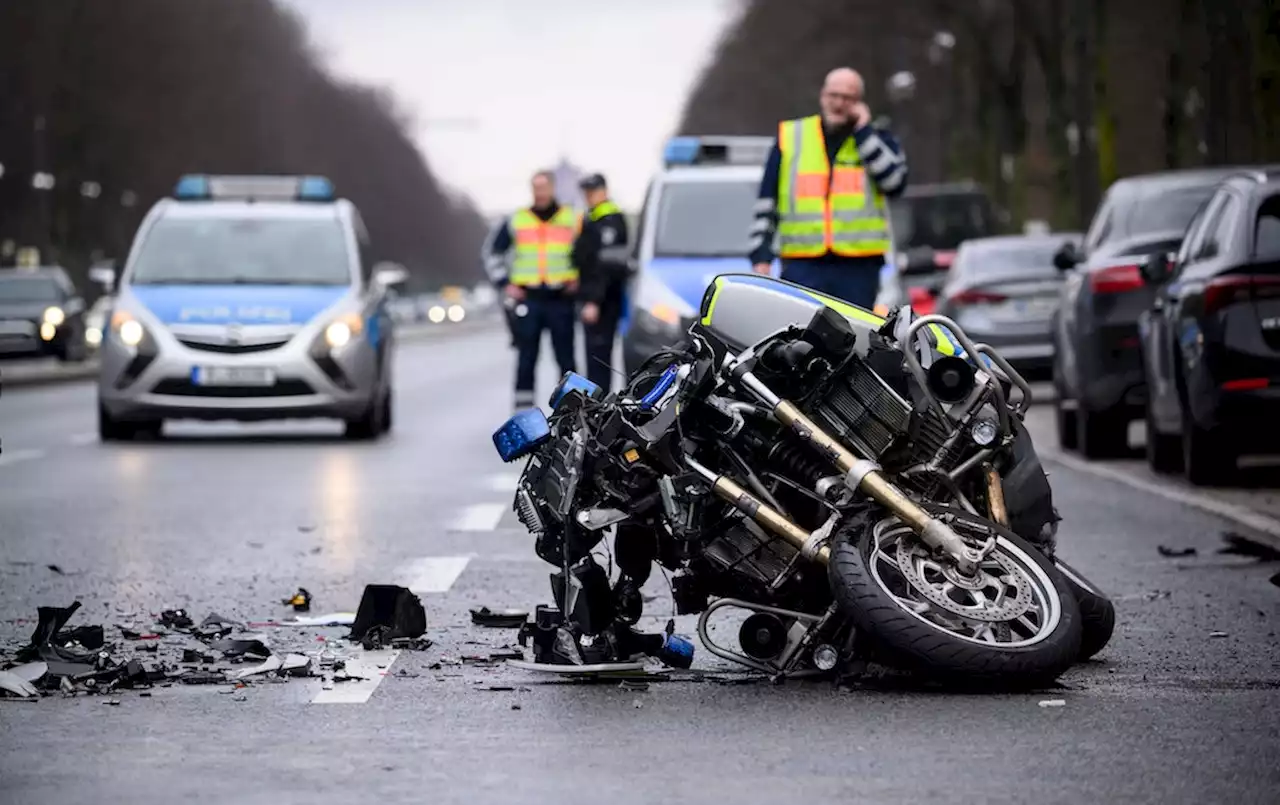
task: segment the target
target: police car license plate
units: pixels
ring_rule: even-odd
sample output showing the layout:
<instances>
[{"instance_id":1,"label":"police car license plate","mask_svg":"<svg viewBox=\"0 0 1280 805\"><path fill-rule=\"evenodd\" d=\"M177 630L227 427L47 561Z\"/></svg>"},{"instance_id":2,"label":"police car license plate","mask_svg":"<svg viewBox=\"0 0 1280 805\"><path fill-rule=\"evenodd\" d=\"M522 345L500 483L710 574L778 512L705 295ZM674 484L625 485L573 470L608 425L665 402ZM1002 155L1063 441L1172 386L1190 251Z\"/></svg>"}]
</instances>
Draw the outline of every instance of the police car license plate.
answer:
<instances>
[{"instance_id":1,"label":"police car license plate","mask_svg":"<svg viewBox=\"0 0 1280 805\"><path fill-rule=\"evenodd\" d=\"M276 379L274 370L266 367L193 367L192 372L192 381L195 386L270 386L275 384Z\"/></svg>"},{"instance_id":2,"label":"police car license plate","mask_svg":"<svg viewBox=\"0 0 1280 805\"><path fill-rule=\"evenodd\" d=\"M35 325L29 321L19 320L0 320L0 335L33 335L36 331Z\"/></svg>"}]
</instances>

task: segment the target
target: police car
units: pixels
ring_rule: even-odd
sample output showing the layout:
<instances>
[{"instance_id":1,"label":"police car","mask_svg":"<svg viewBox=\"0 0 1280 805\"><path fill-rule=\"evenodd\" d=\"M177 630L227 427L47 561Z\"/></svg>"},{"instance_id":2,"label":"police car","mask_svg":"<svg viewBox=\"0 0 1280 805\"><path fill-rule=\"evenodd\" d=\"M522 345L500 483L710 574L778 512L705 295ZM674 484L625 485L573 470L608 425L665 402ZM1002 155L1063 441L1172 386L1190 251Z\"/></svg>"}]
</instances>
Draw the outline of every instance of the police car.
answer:
<instances>
[{"instance_id":1,"label":"police car","mask_svg":"<svg viewBox=\"0 0 1280 805\"><path fill-rule=\"evenodd\" d=\"M374 270L366 229L353 203L335 197L332 182L321 176L185 176L180 178L172 197L159 200L142 222L120 276L114 304L101 342L98 393L99 434L103 441L125 439L140 433L158 434L165 419L254 420L324 417L344 420L348 438L373 439L391 429L393 324L386 309L386 288L407 279L402 269Z\"/></svg>"},{"instance_id":2,"label":"police car","mask_svg":"<svg viewBox=\"0 0 1280 805\"><path fill-rule=\"evenodd\" d=\"M706 288L717 274L751 272L749 233L764 167L773 139L768 137L675 137L666 143L663 169L650 182L636 228L635 272L631 284L626 328L621 340L626 373L631 374L653 353L678 341L692 323ZM775 261L774 275L780 270Z\"/></svg>"}]
</instances>

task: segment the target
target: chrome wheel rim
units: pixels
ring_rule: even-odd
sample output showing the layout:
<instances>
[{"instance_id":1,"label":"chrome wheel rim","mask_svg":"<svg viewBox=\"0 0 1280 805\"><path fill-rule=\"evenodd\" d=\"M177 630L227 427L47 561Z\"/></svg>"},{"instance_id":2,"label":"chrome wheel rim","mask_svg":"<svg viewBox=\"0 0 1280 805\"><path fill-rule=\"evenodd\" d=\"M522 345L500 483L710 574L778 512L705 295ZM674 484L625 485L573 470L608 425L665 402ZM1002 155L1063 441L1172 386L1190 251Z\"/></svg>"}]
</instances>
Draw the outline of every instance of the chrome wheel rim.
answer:
<instances>
[{"instance_id":1,"label":"chrome wheel rim","mask_svg":"<svg viewBox=\"0 0 1280 805\"><path fill-rule=\"evenodd\" d=\"M877 522L873 530L873 546L868 563L874 582L902 609L933 628L970 643L998 648L1024 648L1043 642L1056 630L1062 615L1058 593L1048 575L1021 547L966 520L955 518L949 524L971 547L980 548L991 535L997 536L995 548L980 564L976 578L963 578L931 552L909 527L893 516Z\"/></svg>"}]
</instances>

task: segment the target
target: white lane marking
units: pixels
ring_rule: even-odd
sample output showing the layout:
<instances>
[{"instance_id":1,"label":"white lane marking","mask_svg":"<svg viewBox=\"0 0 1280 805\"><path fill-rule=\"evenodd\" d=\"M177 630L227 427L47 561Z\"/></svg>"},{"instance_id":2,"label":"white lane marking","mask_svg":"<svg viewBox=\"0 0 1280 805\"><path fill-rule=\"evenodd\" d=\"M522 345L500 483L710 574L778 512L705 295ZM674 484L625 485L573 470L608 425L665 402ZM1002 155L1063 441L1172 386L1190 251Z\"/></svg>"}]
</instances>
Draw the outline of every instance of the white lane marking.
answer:
<instances>
[{"instance_id":1,"label":"white lane marking","mask_svg":"<svg viewBox=\"0 0 1280 805\"><path fill-rule=\"evenodd\" d=\"M510 505L506 503L484 503L467 506L450 527L451 530L460 531L493 531Z\"/></svg>"},{"instance_id":2,"label":"white lane marking","mask_svg":"<svg viewBox=\"0 0 1280 805\"><path fill-rule=\"evenodd\" d=\"M342 682L334 682L331 689L321 689L312 700L311 704L363 704L370 698L381 682L390 672L392 665L401 652L397 649L382 649L371 651L361 651L346 660L345 673L361 679Z\"/></svg>"},{"instance_id":3,"label":"white lane marking","mask_svg":"<svg viewBox=\"0 0 1280 805\"><path fill-rule=\"evenodd\" d=\"M97 433L89 432L72 434L68 439L68 443L74 446L84 446L98 441L99 437Z\"/></svg>"},{"instance_id":4,"label":"white lane marking","mask_svg":"<svg viewBox=\"0 0 1280 805\"><path fill-rule=\"evenodd\" d=\"M24 461L42 458L46 455L46 451L39 449L26 449L0 453L0 466L6 466L16 464Z\"/></svg>"},{"instance_id":5,"label":"white lane marking","mask_svg":"<svg viewBox=\"0 0 1280 805\"><path fill-rule=\"evenodd\" d=\"M502 473L490 476L487 480L487 485L490 490L502 492L515 492L521 475L520 473Z\"/></svg>"},{"instance_id":6,"label":"white lane marking","mask_svg":"<svg viewBox=\"0 0 1280 805\"><path fill-rule=\"evenodd\" d=\"M467 566L471 558L470 556L450 556L448 557L429 557L416 560L408 565L405 572L406 580L405 586L415 593L447 593Z\"/></svg>"},{"instance_id":7,"label":"white lane marking","mask_svg":"<svg viewBox=\"0 0 1280 805\"><path fill-rule=\"evenodd\" d=\"M1255 531L1275 547L1280 550L1280 520L1244 506L1228 503L1203 494L1154 482L1138 477L1119 469L1091 462L1054 450L1046 450L1040 453L1047 460L1081 472L1108 479L1168 500L1215 515L1242 525Z\"/></svg>"}]
</instances>

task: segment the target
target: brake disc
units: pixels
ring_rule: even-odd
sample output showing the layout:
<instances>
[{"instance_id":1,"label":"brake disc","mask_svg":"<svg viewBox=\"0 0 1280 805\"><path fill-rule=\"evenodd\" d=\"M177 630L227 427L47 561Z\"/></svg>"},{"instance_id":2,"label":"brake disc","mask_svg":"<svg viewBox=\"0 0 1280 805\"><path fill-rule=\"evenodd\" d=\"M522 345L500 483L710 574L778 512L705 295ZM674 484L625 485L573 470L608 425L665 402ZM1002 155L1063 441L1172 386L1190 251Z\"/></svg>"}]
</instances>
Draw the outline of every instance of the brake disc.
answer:
<instances>
[{"instance_id":1,"label":"brake disc","mask_svg":"<svg viewBox=\"0 0 1280 805\"><path fill-rule=\"evenodd\" d=\"M909 584L931 603L946 611L968 619L992 623L1012 621L1026 612L1031 606L1031 590L1021 568L996 548L988 556L975 578L966 578L933 558L926 547L916 542L907 534L897 536L896 563ZM993 562L999 565L1002 572L999 577L993 576L984 566ZM957 601L952 594L968 599L968 604Z\"/></svg>"}]
</instances>

